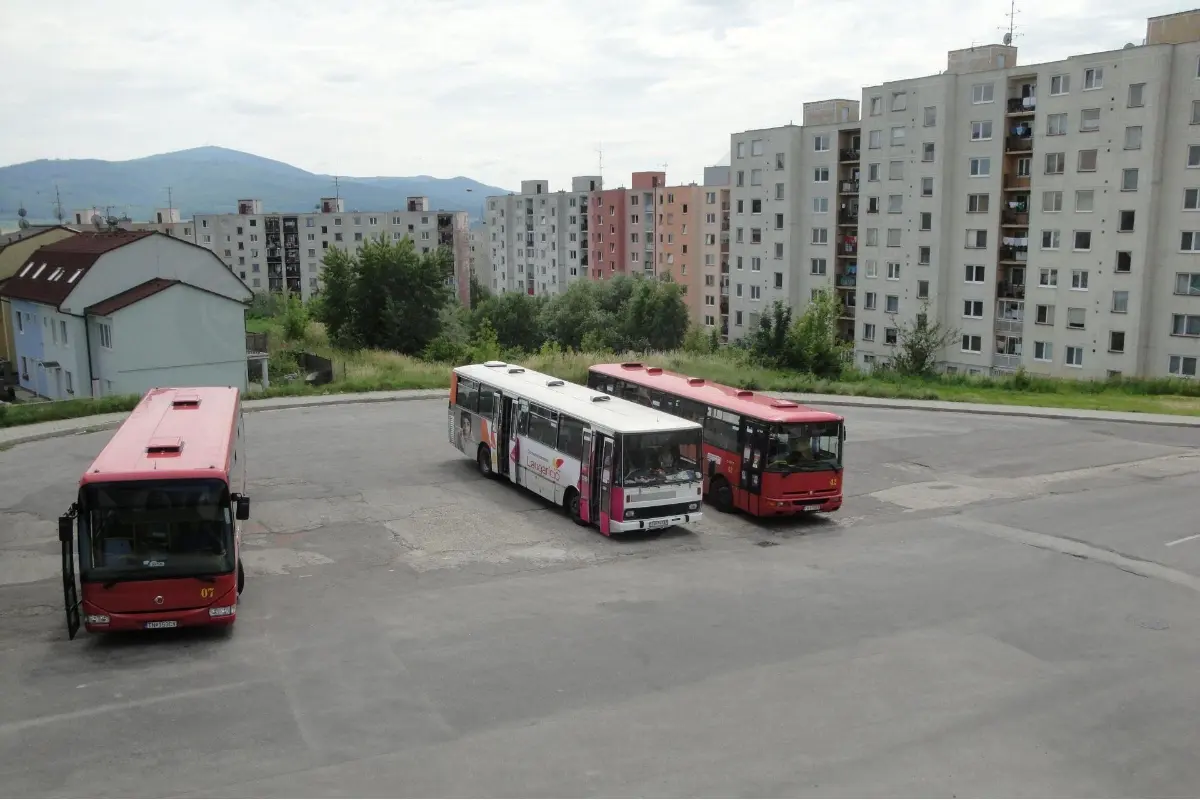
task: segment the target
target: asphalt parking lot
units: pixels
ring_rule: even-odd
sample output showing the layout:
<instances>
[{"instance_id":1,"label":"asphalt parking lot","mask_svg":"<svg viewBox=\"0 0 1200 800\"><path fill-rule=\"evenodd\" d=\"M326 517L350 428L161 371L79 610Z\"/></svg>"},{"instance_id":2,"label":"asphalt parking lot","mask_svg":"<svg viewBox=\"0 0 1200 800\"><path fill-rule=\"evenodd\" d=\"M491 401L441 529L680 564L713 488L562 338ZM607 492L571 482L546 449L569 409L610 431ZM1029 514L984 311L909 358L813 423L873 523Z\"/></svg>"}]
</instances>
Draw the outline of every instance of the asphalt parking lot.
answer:
<instances>
[{"instance_id":1,"label":"asphalt parking lot","mask_svg":"<svg viewBox=\"0 0 1200 800\"><path fill-rule=\"evenodd\" d=\"M845 507L828 518L765 524L708 510L702 523L656 536L606 540L517 488L484 479L445 440L444 400L258 412L248 416L252 517L244 548L248 582L232 637L185 631L66 640L54 519L72 501L76 479L111 434L95 433L15 446L0 454L0 781L11 796L604 795L790 796L807 795L1194 795L1200 779L1194 708L1200 703L1200 430L927 412L845 409L849 430Z\"/></svg>"}]
</instances>

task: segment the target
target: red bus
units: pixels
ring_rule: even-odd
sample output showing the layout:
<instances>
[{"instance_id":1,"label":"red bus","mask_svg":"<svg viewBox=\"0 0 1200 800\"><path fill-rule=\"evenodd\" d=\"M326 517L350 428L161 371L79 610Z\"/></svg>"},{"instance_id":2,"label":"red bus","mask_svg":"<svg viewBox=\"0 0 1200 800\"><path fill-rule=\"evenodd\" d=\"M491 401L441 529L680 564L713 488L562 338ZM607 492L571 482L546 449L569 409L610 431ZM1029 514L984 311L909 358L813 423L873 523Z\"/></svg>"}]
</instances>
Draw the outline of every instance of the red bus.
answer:
<instances>
[{"instance_id":1,"label":"red bus","mask_svg":"<svg viewBox=\"0 0 1200 800\"><path fill-rule=\"evenodd\" d=\"M840 509L843 499L843 456L845 433L843 416L804 407L794 402L731 387L634 362L593 365L589 371L588 387L701 423L704 427L704 490L709 503L723 512L739 509L755 516L782 516L810 512L832 512Z\"/></svg>"},{"instance_id":2,"label":"red bus","mask_svg":"<svg viewBox=\"0 0 1200 800\"><path fill-rule=\"evenodd\" d=\"M240 521L248 519L243 421L239 389L232 387L156 388L146 394L80 479L77 500L59 521L65 602L69 637L73 639L81 623L91 632L233 624L244 575L240 554ZM73 562L77 554L79 591Z\"/></svg>"}]
</instances>

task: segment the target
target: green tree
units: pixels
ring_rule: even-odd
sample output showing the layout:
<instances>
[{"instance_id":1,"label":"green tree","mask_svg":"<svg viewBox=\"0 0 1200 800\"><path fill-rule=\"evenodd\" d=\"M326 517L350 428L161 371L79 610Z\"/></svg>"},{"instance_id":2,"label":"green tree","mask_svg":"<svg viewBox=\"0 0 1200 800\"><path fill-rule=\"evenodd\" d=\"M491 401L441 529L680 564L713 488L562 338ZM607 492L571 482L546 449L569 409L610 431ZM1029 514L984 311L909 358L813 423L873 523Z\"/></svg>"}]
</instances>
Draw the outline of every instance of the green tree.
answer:
<instances>
[{"instance_id":1,"label":"green tree","mask_svg":"<svg viewBox=\"0 0 1200 800\"><path fill-rule=\"evenodd\" d=\"M764 364L772 366L781 366L788 365L787 341L792 325L793 314L791 308L781 301L776 300L768 313L761 315L758 328L751 335L749 345L751 353L755 359Z\"/></svg>"},{"instance_id":2,"label":"green tree","mask_svg":"<svg viewBox=\"0 0 1200 800\"><path fill-rule=\"evenodd\" d=\"M544 298L529 296L522 292L507 292L491 296L479 304L472 314L473 329L477 331L483 321L487 321L495 331L502 348L508 350L518 349L527 352L536 352L546 338L541 328L540 319Z\"/></svg>"},{"instance_id":3,"label":"green tree","mask_svg":"<svg viewBox=\"0 0 1200 800\"><path fill-rule=\"evenodd\" d=\"M327 251L322 260L324 286L321 303L316 311L318 321L323 323L331 341L336 345L348 349L363 346L356 336L355 287L357 276L357 264L344 249L334 248Z\"/></svg>"},{"instance_id":4,"label":"green tree","mask_svg":"<svg viewBox=\"0 0 1200 800\"><path fill-rule=\"evenodd\" d=\"M539 323L544 335L564 348L580 350L584 336L604 321L598 298L608 290L605 284L586 280L579 280L570 284L565 292L548 300L541 310Z\"/></svg>"},{"instance_id":5,"label":"green tree","mask_svg":"<svg viewBox=\"0 0 1200 800\"><path fill-rule=\"evenodd\" d=\"M351 295L356 336L363 346L419 354L439 333L439 312L451 299L445 283L453 265L448 266L445 254L439 250L425 254L418 253L411 239L406 237L395 243L381 237L366 243L351 260L356 267Z\"/></svg>"},{"instance_id":6,"label":"green tree","mask_svg":"<svg viewBox=\"0 0 1200 800\"><path fill-rule=\"evenodd\" d=\"M299 295L293 294L287 294L280 318L285 339L289 341L298 341L306 338L309 321L309 315L308 310Z\"/></svg>"},{"instance_id":7,"label":"green tree","mask_svg":"<svg viewBox=\"0 0 1200 800\"><path fill-rule=\"evenodd\" d=\"M485 319L481 323L472 340L470 356L473 363L481 363L494 360L499 360L501 355L501 347L496 332L492 327L489 321Z\"/></svg>"},{"instance_id":8,"label":"green tree","mask_svg":"<svg viewBox=\"0 0 1200 800\"><path fill-rule=\"evenodd\" d=\"M891 362L892 369L901 375L920 376L932 376L936 371L937 358L942 351L959 337L959 332L930 319L928 301L926 301L912 322L896 323L897 333L897 346Z\"/></svg>"},{"instance_id":9,"label":"green tree","mask_svg":"<svg viewBox=\"0 0 1200 800\"><path fill-rule=\"evenodd\" d=\"M629 298L623 305L623 316L621 328L627 343L632 349L674 350L680 347L689 325L689 311L683 299L682 288L672 281L659 281L637 278L633 282Z\"/></svg>"},{"instance_id":10,"label":"green tree","mask_svg":"<svg viewBox=\"0 0 1200 800\"><path fill-rule=\"evenodd\" d=\"M472 271L469 277L469 285L470 307L472 309L476 308L479 304L491 296L491 293L478 278L476 274Z\"/></svg>"},{"instance_id":11,"label":"green tree","mask_svg":"<svg viewBox=\"0 0 1200 800\"><path fill-rule=\"evenodd\" d=\"M783 365L823 377L833 377L839 375L852 344L841 341L839 334L839 321L843 305L835 290L825 288L816 293L799 318L795 319L785 333L786 343L783 349Z\"/></svg>"}]
</instances>

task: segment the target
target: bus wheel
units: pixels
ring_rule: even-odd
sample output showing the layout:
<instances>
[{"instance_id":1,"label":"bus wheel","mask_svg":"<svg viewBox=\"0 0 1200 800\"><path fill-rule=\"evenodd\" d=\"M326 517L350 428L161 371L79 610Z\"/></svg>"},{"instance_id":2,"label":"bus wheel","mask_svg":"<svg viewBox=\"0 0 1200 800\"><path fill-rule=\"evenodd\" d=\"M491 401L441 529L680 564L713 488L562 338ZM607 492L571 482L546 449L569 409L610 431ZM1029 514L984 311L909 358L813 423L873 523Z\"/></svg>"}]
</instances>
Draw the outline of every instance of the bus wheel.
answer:
<instances>
[{"instance_id":1,"label":"bus wheel","mask_svg":"<svg viewBox=\"0 0 1200 800\"><path fill-rule=\"evenodd\" d=\"M572 488L567 490L564 504L566 512L576 524L583 525L588 525L581 517L581 511L580 494L576 489Z\"/></svg>"},{"instance_id":2,"label":"bus wheel","mask_svg":"<svg viewBox=\"0 0 1200 800\"><path fill-rule=\"evenodd\" d=\"M734 510L733 495L732 488L726 479L717 476L710 484L709 498L716 509L724 513L730 513Z\"/></svg>"},{"instance_id":3,"label":"bus wheel","mask_svg":"<svg viewBox=\"0 0 1200 800\"><path fill-rule=\"evenodd\" d=\"M245 581L245 575L243 565L240 557L237 564L237 593L239 597L243 590Z\"/></svg>"},{"instance_id":4,"label":"bus wheel","mask_svg":"<svg viewBox=\"0 0 1200 800\"><path fill-rule=\"evenodd\" d=\"M478 450L477 462L480 473L485 477L490 477L493 475L491 465L490 449L487 445L481 444Z\"/></svg>"}]
</instances>

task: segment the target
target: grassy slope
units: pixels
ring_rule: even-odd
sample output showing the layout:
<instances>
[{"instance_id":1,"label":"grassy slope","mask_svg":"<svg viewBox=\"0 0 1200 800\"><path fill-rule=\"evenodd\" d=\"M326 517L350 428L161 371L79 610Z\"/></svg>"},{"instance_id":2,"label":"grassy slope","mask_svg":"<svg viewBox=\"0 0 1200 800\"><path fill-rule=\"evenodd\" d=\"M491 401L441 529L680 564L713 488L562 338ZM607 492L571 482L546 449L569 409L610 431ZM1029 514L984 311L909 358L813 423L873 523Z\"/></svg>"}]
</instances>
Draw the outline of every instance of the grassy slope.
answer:
<instances>
[{"instance_id":1,"label":"grassy slope","mask_svg":"<svg viewBox=\"0 0 1200 800\"><path fill-rule=\"evenodd\" d=\"M1181 382L1155 381L1120 383L1094 383L1031 378L1018 388L1013 380L948 376L934 381L854 375L840 381L826 381L807 375L753 366L734 353L708 355L677 352L622 357L601 353L536 354L522 360L526 366L576 382L585 382L589 365L628 357L730 385L761 390L963 402L1171 414L1200 415L1200 384ZM305 347L334 358L336 382L322 387L274 384L269 390L252 396L265 397L448 387L451 365L430 363L394 353L375 351L345 354L330 349L319 326L314 325ZM113 397L0 407L0 427L130 410L138 399L134 397ZM248 331L272 333L272 348L280 338L278 328L270 320L249 320Z\"/></svg>"}]
</instances>

